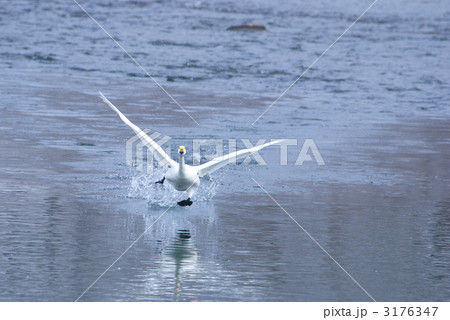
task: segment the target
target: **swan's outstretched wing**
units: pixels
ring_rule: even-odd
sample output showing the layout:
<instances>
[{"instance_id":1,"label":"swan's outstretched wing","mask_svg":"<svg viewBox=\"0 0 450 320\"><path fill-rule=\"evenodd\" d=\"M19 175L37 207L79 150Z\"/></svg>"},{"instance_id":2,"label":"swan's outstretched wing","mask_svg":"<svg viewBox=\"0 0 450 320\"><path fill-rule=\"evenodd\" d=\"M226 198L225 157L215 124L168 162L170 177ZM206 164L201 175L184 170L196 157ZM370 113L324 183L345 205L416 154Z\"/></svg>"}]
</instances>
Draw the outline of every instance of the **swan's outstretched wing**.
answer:
<instances>
[{"instance_id":1,"label":"swan's outstretched wing","mask_svg":"<svg viewBox=\"0 0 450 320\"><path fill-rule=\"evenodd\" d=\"M240 150L214 159L208 162L198 166L194 167L197 171L199 176L201 177L209 173L211 173L227 165L231 162L235 161L237 159L242 158L250 154L260 150L265 147L276 144L283 141L283 139L279 140L273 140L270 142L257 146L247 149Z\"/></svg>"},{"instance_id":2,"label":"swan's outstretched wing","mask_svg":"<svg viewBox=\"0 0 450 320\"><path fill-rule=\"evenodd\" d=\"M153 140L143 131L139 127L135 125L114 106L99 90L99 94L103 101L111 107L120 117L123 122L130 126L139 138L144 142L146 146L152 150L157 160L161 165L173 164L177 163L171 159L169 155Z\"/></svg>"}]
</instances>

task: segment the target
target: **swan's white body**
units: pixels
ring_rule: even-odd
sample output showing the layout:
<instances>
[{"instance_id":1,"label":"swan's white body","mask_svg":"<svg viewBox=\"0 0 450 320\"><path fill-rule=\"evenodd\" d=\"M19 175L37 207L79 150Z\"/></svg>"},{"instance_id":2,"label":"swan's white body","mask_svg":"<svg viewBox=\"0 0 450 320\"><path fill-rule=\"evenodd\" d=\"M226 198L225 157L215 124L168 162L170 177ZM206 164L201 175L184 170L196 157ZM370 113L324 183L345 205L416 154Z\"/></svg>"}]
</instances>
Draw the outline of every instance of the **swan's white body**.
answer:
<instances>
[{"instance_id":1,"label":"swan's white body","mask_svg":"<svg viewBox=\"0 0 450 320\"><path fill-rule=\"evenodd\" d=\"M197 170L193 167L184 163L184 154L180 156L180 164L175 163L177 164L170 166L165 175L165 178L170 184L173 188L179 191L185 191L188 193L188 197L191 198L199 186L200 182Z\"/></svg>"},{"instance_id":2,"label":"swan's white body","mask_svg":"<svg viewBox=\"0 0 450 320\"><path fill-rule=\"evenodd\" d=\"M99 91L101 99L106 103L114 110L127 125L131 127L136 134L153 152L155 157L162 166L168 166L168 169L161 183L167 180L172 187L179 191L186 191L188 195L189 199L185 200L191 203L190 199L200 185L200 178L209 173L213 172L226 165L233 162L238 159L260 150L264 147L278 143L284 140L273 140L267 143L247 149L240 150L214 159L208 162L198 166L192 166L185 164L184 160L185 150L185 146L180 146L179 151L180 156L179 163L170 158L164 150L142 130L130 121Z\"/></svg>"}]
</instances>

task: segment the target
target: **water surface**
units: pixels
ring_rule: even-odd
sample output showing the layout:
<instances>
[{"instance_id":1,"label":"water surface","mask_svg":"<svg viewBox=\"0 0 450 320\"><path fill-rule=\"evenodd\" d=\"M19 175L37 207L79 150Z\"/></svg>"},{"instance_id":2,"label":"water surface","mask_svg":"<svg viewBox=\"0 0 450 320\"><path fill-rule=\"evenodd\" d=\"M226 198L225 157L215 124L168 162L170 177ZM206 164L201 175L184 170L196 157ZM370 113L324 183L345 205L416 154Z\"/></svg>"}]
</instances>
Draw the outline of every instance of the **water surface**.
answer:
<instances>
[{"instance_id":1,"label":"water surface","mask_svg":"<svg viewBox=\"0 0 450 320\"><path fill-rule=\"evenodd\" d=\"M450 196L450 126L448 58L450 9L447 1L380 1L253 127L254 121L372 2L368 1L242 1L113 1L80 2L200 124L196 124L71 1L7 1L0 7L0 113L0 301L73 301L149 227L148 231L80 300L85 301L367 301L371 299L251 180L256 180L378 301L449 301ZM249 139L254 143L262 138L314 139L327 165L319 166L313 162L294 166L300 147L289 147L288 166L279 166L279 151L275 146L261 152L268 165L230 166L206 179L191 208L171 207L157 200L159 194L175 202L178 195L168 190L155 190L151 178L125 165L125 141L133 134L97 96L99 89L138 125L171 136L172 150L183 144L192 150L192 138ZM229 32L227 26L254 21L267 25L267 32Z\"/></svg>"}]
</instances>

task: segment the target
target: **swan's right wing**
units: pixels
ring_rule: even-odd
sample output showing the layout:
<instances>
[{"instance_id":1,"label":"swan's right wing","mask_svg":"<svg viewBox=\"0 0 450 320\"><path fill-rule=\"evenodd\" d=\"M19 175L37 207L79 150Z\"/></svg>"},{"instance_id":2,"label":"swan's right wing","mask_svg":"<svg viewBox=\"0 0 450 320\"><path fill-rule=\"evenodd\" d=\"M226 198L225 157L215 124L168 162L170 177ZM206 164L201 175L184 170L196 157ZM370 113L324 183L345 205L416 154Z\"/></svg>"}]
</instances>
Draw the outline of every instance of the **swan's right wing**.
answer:
<instances>
[{"instance_id":1,"label":"swan's right wing","mask_svg":"<svg viewBox=\"0 0 450 320\"><path fill-rule=\"evenodd\" d=\"M152 139L143 131L139 127L135 125L124 115L99 91L99 94L103 101L111 107L120 117L123 122L133 129L137 136L144 142L146 146L152 150L157 160L162 166L170 164L171 165L177 162L171 159L169 155Z\"/></svg>"},{"instance_id":2,"label":"swan's right wing","mask_svg":"<svg viewBox=\"0 0 450 320\"><path fill-rule=\"evenodd\" d=\"M276 144L283 141L284 139L278 140L273 140L267 143L247 149L240 150L220 157L215 158L208 162L198 166L194 167L197 170L199 178L209 173L211 173L223 167L236 160L244 157L250 154L260 150L265 147Z\"/></svg>"}]
</instances>

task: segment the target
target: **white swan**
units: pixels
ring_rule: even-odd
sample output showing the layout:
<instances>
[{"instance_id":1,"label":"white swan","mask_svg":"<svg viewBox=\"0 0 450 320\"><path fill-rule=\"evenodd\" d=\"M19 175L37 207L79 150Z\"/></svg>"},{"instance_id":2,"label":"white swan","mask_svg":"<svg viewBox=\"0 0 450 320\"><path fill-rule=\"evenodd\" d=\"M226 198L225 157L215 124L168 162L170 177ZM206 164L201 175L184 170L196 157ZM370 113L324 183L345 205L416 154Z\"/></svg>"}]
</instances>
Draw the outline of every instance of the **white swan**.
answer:
<instances>
[{"instance_id":1,"label":"white swan","mask_svg":"<svg viewBox=\"0 0 450 320\"><path fill-rule=\"evenodd\" d=\"M155 157L160 164L169 166L162 180L155 183L164 183L166 179L172 187L179 191L186 191L188 195L188 199L177 202L181 206L190 206L192 203L191 198L199 186L200 182L199 178L209 173L213 172L235 160L246 156L260 150L264 147L278 143L284 140L273 140L267 143L247 149L240 150L223 156L218 157L204 164L196 166L192 166L185 164L184 157L186 150L184 146L179 147L180 158L178 163L172 159L162 148L143 131L124 116L99 90L99 94L103 101L113 109L127 125L131 127L136 134L153 152Z\"/></svg>"}]
</instances>

